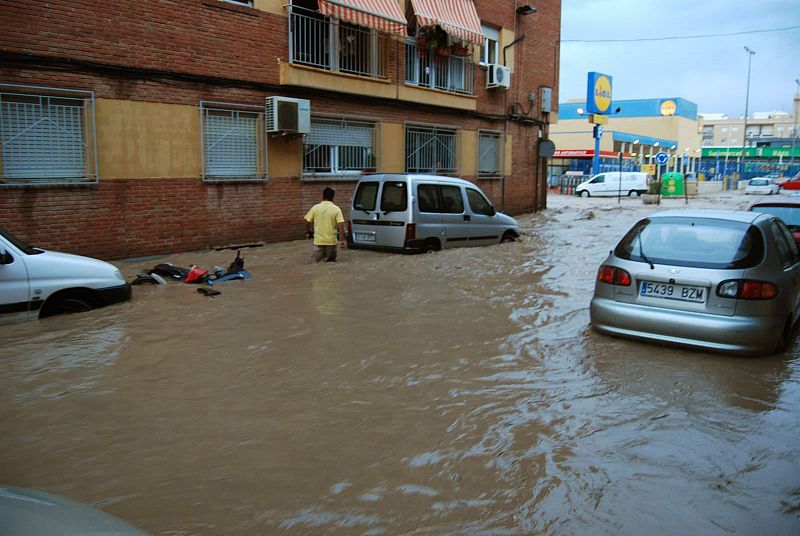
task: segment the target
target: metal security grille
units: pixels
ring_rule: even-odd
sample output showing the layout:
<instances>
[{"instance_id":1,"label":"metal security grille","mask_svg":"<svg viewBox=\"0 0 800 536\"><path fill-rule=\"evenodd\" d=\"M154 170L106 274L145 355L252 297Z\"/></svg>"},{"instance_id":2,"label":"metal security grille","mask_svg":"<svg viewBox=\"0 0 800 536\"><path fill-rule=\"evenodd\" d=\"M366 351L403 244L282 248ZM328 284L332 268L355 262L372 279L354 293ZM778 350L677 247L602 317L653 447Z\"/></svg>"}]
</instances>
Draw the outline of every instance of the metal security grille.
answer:
<instances>
[{"instance_id":1,"label":"metal security grille","mask_svg":"<svg viewBox=\"0 0 800 536\"><path fill-rule=\"evenodd\" d=\"M474 66L470 57L448 56L441 56L431 49L416 46L413 41L406 42L405 79L406 83L425 87L466 94L474 94Z\"/></svg>"},{"instance_id":2,"label":"metal security grille","mask_svg":"<svg viewBox=\"0 0 800 536\"><path fill-rule=\"evenodd\" d=\"M406 126L406 170L411 173L457 174L457 130L418 126Z\"/></svg>"},{"instance_id":3,"label":"metal security grille","mask_svg":"<svg viewBox=\"0 0 800 536\"><path fill-rule=\"evenodd\" d=\"M386 64L387 48L389 41L387 35L372 29L362 27L325 16L316 11L306 9L293 5L290 12L290 62L354 74L373 77L386 77Z\"/></svg>"},{"instance_id":4,"label":"metal security grille","mask_svg":"<svg viewBox=\"0 0 800 536\"><path fill-rule=\"evenodd\" d=\"M371 172L376 170L375 139L375 123L366 121L350 120L342 118L312 118L310 135L306 135L304 155L304 173L313 173Z\"/></svg>"},{"instance_id":5,"label":"metal security grille","mask_svg":"<svg viewBox=\"0 0 800 536\"><path fill-rule=\"evenodd\" d=\"M4 184L57 184L95 181L93 153L89 140L93 140L93 98L13 93L1 92L0 97L0 134L2 177ZM54 92L63 91L52 88L36 88L50 90Z\"/></svg>"},{"instance_id":6,"label":"metal security grille","mask_svg":"<svg viewBox=\"0 0 800 536\"><path fill-rule=\"evenodd\" d=\"M479 140L478 177L498 177L502 175L502 166L501 137L499 133L485 132L480 132Z\"/></svg>"},{"instance_id":7,"label":"metal security grille","mask_svg":"<svg viewBox=\"0 0 800 536\"><path fill-rule=\"evenodd\" d=\"M265 152L263 148L263 136L261 127L263 119L263 113L249 110L237 110L211 106L218 103L201 103L201 114L203 126L203 179L209 181L232 180L264 180L266 176Z\"/></svg>"}]
</instances>

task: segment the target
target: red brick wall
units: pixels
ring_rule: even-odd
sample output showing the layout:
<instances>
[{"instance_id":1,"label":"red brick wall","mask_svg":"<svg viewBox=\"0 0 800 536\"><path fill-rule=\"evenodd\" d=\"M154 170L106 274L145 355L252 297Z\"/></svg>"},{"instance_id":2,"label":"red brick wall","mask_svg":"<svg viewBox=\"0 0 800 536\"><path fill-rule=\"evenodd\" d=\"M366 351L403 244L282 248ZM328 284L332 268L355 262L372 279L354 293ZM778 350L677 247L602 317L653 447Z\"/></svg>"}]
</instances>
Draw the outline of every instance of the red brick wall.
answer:
<instances>
[{"instance_id":1,"label":"red brick wall","mask_svg":"<svg viewBox=\"0 0 800 536\"><path fill-rule=\"evenodd\" d=\"M97 97L197 105L200 100L261 104L265 96L280 94L314 99L314 111L373 117L389 121L409 121L458 126L467 129L506 130L513 140L512 173L503 180L476 180L498 207L513 215L545 206L544 160L537 158L539 136L546 133L546 119L537 106L530 110L527 95L543 86L554 87L553 102L557 102L557 43L560 33L560 1L538 2L536 15L515 17L515 1L475 0L482 20L514 30L526 39L515 46L515 67L511 91L485 90L485 70L476 69L476 92L479 116L455 110L319 92L307 89L278 87L278 61L287 61L287 18L246 8L226 8L213 0L149 0L105 2L90 0L51 0L44 2L0 1L0 82L93 90ZM23 239L50 248L108 258L120 258L223 245L230 242L277 241L303 237L303 213L320 199L323 183L302 183L298 177L272 177L264 184L204 184L196 176L178 180L149 179L102 180L96 186L0 188L0 225L9 228ZM538 124L526 125L501 119L515 102ZM402 44L390 47L390 78L402 77ZM345 211L355 183L334 183L338 203Z\"/></svg>"}]
</instances>

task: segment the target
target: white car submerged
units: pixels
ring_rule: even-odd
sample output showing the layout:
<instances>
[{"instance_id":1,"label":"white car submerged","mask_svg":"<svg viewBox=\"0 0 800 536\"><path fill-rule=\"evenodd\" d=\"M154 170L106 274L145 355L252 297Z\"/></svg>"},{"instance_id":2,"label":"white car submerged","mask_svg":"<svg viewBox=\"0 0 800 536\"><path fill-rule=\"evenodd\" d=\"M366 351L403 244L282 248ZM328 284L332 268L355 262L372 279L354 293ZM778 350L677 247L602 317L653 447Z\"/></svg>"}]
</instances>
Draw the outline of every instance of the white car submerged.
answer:
<instances>
[{"instance_id":1,"label":"white car submerged","mask_svg":"<svg viewBox=\"0 0 800 536\"><path fill-rule=\"evenodd\" d=\"M775 184L773 184L769 178L754 178L749 181L744 194L771 195L777 193L779 186Z\"/></svg>"},{"instance_id":2,"label":"white car submerged","mask_svg":"<svg viewBox=\"0 0 800 536\"><path fill-rule=\"evenodd\" d=\"M70 312L80 312L130 299L131 289L117 268L106 262L86 257L43 250L23 243L5 230L0 229L0 324Z\"/></svg>"}]
</instances>

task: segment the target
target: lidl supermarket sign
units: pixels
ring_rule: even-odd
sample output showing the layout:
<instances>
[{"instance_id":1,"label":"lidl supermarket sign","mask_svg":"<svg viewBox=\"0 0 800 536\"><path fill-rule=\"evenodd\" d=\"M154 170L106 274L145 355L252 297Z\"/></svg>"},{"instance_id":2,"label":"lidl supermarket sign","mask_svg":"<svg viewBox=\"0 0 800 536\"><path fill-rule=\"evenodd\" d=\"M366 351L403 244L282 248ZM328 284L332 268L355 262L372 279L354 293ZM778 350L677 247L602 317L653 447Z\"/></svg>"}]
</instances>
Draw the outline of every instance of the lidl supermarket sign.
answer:
<instances>
[{"instance_id":1,"label":"lidl supermarket sign","mask_svg":"<svg viewBox=\"0 0 800 536\"><path fill-rule=\"evenodd\" d=\"M660 114L663 116L671 116L675 115L677 108L677 103L673 100L669 99L661 102L660 107Z\"/></svg>"},{"instance_id":2,"label":"lidl supermarket sign","mask_svg":"<svg viewBox=\"0 0 800 536\"><path fill-rule=\"evenodd\" d=\"M598 72L588 72L587 95L587 114L604 114L610 109L612 100L612 77Z\"/></svg>"}]
</instances>

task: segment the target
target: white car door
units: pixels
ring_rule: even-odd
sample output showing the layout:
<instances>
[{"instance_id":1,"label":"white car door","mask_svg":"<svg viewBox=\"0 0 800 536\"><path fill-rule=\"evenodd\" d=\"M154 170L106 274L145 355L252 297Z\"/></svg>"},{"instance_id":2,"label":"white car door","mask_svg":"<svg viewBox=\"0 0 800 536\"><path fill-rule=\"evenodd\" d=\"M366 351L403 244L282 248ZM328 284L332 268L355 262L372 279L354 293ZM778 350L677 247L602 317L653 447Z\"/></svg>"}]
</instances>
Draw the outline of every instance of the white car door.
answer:
<instances>
[{"instance_id":1,"label":"white car door","mask_svg":"<svg viewBox=\"0 0 800 536\"><path fill-rule=\"evenodd\" d=\"M29 279L23 254L10 247L0 239L0 324L26 319L34 313L30 309L31 302Z\"/></svg>"}]
</instances>

